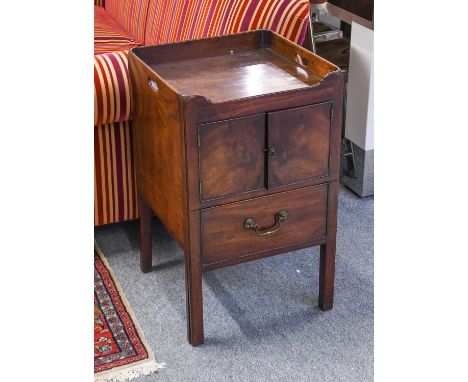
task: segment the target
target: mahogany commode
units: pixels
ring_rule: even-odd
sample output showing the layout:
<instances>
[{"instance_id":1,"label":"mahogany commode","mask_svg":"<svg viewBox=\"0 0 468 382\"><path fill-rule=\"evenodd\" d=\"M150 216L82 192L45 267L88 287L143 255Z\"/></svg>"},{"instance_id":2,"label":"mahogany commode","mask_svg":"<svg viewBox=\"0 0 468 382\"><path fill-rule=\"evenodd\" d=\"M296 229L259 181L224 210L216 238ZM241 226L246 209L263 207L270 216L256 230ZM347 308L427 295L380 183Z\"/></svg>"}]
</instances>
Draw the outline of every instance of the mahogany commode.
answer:
<instances>
[{"instance_id":1,"label":"mahogany commode","mask_svg":"<svg viewBox=\"0 0 468 382\"><path fill-rule=\"evenodd\" d=\"M333 304L339 158L343 81L342 74L337 67L275 33L265 30L166 45L135 48L129 54L130 82L133 100L133 139L141 214L141 270L146 273L152 269L151 218L153 212L184 250L187 305L188 341L194 346L204 342L203 326L202 271L231 265L312 246L320 245L319 307L323 310L331 309Z\"/></svg>"}]
</instances>

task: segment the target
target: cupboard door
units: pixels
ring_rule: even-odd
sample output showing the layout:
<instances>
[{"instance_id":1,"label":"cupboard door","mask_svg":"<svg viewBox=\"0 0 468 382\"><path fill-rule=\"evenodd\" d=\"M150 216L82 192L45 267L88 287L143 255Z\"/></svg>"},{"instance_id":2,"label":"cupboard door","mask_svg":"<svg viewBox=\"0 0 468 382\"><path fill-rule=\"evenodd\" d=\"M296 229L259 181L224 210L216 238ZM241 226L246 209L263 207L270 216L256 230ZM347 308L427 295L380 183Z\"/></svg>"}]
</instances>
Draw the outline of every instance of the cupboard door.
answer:
<instances>
[{"instance_id":1,"label":"cupboard door","mask_svg":"<svg viewBox=\"0 0 468 382\"><path fill-rule=\"evenodd\" d=\"M332 102L275 112L268 114L268 188L274 188L327 176L329 169L330 152L329 148L331 111Z\"/></svg>"},{"instance_id":2,"label":"cupboard door","mask_svg":"<svg viewBox=\"0 0 468 382\"><path fill-rule=\"evenodd\" d=\"M203 201L233 195L265 188L265 114L261 114L247 117L211 123L199 125L198 129L199 139L200 192L200 199Z\"/></svg>"}]
</instances>

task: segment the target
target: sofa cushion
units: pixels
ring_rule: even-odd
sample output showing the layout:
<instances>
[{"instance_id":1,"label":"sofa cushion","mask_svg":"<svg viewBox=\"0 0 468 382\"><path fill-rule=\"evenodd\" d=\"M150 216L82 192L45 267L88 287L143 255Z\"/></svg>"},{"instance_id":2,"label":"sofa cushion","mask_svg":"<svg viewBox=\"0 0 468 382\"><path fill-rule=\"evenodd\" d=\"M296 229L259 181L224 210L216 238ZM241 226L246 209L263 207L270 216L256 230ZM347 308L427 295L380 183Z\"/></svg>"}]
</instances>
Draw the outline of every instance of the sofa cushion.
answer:
<instances>
[{"instance_id":1,"label":"sofa cushion","mask_svg":"<svg viewBox=\"0 0 468 382\"><path fill-rule=\"evenodd\" d=\"M235 0L231 1L219 0L168 0L164 1L156 0L150 2L144 41L145 45L161 44L192 39L230 34L257 29L270 29L299 44L303 42L307 28L310 8L309 0Z\"/></svg>"},{"instance_id":2,"label":"sofa cushion","mask_svg":"<svg viewBox=\"0 0 468 382\"><path fill-rule=\"evenodd\" d=\"M129 83L128 60L128 52L121 51L106 53L94 55L94 125L106 124L107 123L124 121L130 119L130 94Z\"/></svg>"},{"instance_id":3,"label":"sofa cushion","mask_svg":"<svg viewBox=\"0 0 468 382\"><path fill-rule=\"evenodd\" d=\"M142 45L141 43L131 36L121 27L117 23L106 11L104 8L98 6L94 6L94 54L123 50L128 50L136 46Z\"/></svg>"},{"instance_id":4,"label":"sofa cushion","mask_svg":"<svg viewBox=\"0 0 468 382\"><path fill-rule=\"evenodd\" d=\"M139 41L144 41L144 33L149 2L160 2L160 0L105 0L105 9L122 28Z\"/></svg>"}]
</instances>

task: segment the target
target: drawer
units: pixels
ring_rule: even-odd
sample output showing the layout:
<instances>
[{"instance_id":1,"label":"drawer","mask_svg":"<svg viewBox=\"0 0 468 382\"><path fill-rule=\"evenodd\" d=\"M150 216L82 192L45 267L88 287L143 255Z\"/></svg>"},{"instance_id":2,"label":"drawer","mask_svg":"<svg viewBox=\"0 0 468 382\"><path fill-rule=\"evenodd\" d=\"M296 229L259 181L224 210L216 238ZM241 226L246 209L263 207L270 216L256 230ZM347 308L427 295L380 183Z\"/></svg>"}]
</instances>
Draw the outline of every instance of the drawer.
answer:
<instances>
[{"instance_id":1,"label":"drawer","mask_svg":"<svg viewBox=\"0 0 468 382\"><path fill-rule=\"evenodd\" d=\"M198 130L200 185L200 197L202 201L253 191L265 188L265 114L264 114L199 125Z\"/></svg>"},{"instance_id":2,"label":"drawer","mask_svg":"<svg viewBox=\"0 0 468 382\"><path fill-rule=\"evenodd\" d=\"M305 242L326 236L327 184L324 184L253 199L223 206L204 209L201 213L202 258L204 266L210 264L238 257Z\"/></svg>"},{"instance_id":3,"label":"drawer","mask_svg":"<svg viewBox=\"0 0 468 382\"><path fill-rule=\"evenodd\" d=\"M268 146L271 153L268 159L268 188L274 188L327 176L329 172L330 152L330 134L332 111L332 102L319 104L270 113L268 115Z\"/></svg>"}]
</instances>

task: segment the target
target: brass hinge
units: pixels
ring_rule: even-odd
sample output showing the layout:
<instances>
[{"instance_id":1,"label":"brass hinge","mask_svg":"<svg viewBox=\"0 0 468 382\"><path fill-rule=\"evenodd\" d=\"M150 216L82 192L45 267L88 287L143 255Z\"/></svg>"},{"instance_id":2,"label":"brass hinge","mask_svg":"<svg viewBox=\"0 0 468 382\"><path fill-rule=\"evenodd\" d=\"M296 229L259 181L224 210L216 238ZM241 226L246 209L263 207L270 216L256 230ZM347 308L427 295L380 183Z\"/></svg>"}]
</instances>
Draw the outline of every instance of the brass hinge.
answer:
<instances>
[{"instance_id":1,"label":"brass hinge","mask_svg":"<svg viewBox=\"0 0 468 382\"><path fill-rule=\"evenodd\" d=\"M202 183L200 180L199 185L199 194L202 195Z\"/></svg>"},{"instance_id":2,"label":"brass hinge","mask_svg":"<svg viewBox=\"0 0 468 382\"><path fill-rule=\"evenodd\" d=\"M201 143L200 134L198 131L197 135L197 139L198 147L201 147Z\"/></svg>"},{"instance_id":3,"label":"brass hinge","mask_svg":"<svg viewBox=\"0 0 468 382\"><path fill-rule=\"evenodd\" d=\"M330 121L333 122L334 116L334 112L333 103L331 104L330 115Z\"/></svg>"}]
</instances>

